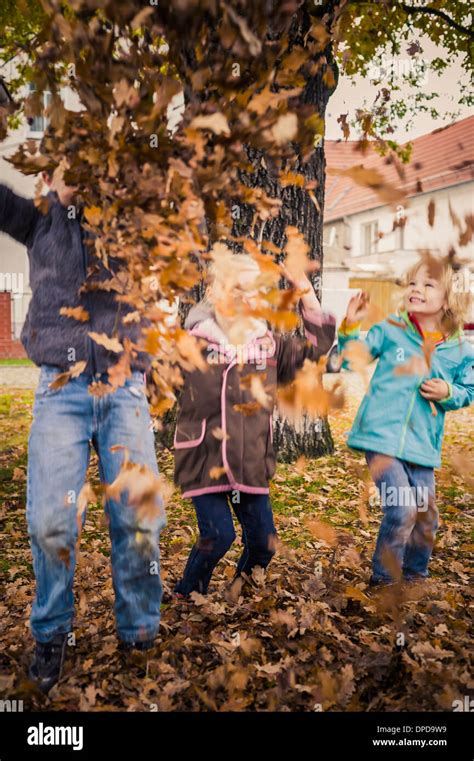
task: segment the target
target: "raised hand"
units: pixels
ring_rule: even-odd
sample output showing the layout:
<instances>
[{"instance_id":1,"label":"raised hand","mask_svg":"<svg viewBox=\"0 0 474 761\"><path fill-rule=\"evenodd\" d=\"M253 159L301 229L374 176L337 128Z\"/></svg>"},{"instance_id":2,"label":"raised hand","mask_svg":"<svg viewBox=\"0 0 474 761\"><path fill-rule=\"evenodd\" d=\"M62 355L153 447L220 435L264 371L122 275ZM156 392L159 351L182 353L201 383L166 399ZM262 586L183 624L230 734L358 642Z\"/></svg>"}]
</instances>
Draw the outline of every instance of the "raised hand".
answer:
<instances>
[{"instance_id":1,"label":"raised hand","mask_svg":"<svg viewBox=\"0 0 474 761\"><path fill-rule=\"evenodd\" d=\"M280 263L280 270L287 281L296 289L303 292L301 299L303 305L307 308L314 309L319 311L321 307L320 303L317 297L311 282L304 271L293 272L284 265Z\"/></svg>"},{"instance_id":2,"label":"raised hand","mask_svg":"<svg viewBox=\"0 0 474 761\"><path fill-rule=\"evenodd\" d=\"M366 318L368 313L369 295L367 292L361 291L361 292L352 297L349 302L346 313L346 323L351 324L361 322Z\"/></svg>"}]
</instances>

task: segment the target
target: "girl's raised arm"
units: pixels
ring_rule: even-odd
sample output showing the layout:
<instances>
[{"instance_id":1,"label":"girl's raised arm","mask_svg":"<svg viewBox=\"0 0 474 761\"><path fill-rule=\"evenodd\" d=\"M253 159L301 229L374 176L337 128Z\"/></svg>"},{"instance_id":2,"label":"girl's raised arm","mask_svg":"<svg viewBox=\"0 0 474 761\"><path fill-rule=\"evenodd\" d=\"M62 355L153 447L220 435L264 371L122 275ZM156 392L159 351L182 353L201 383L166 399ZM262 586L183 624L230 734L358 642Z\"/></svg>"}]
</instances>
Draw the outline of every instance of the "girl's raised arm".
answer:
<instances>
[{"instance_id":1,"label":"girl's raised arm","mask_svg":"<svg viewBox=\"0 0 474 761\"><path fill-rule=\"evenodd\" d=\"M351 341L361 341L360 336L361 323L367 315L369 298L367 293L362 291L350 299L345 317L340 326L338 333L338 347L340 355ZM378 323L370 328L363 342L369 350L374 360L379 357L381 353L384 339L384 332L383 323ZM350 369L349 363L345 359L342 366L346 369Z\"/></svg>"}]
</instances>

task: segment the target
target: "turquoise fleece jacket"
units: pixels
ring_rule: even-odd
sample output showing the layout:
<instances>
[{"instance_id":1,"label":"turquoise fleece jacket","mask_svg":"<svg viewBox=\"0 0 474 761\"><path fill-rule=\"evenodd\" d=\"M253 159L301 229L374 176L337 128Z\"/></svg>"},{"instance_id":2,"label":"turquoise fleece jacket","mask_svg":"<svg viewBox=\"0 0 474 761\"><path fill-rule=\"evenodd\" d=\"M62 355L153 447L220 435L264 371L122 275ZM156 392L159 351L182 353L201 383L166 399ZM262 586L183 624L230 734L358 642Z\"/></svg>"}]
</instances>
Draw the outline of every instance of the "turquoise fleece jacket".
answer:
<instances>
[{"instance_id":1,"label":"turquoise fleece jacket","mask_svg":"<svg viewBox=\"0 0 474 761\"><path fill-rule=\"evenodd\" d=\"M460 331L436 346L431 356L431 368L424 374L396 374L396 370L409 362L414 355L423 357L423 339L406 312L398 316L394 315L375 325L370 329L364 341L374 359L379 360L367 393L363 399L348 437L348 446L358 450L366 450L388 455L420 465L435 468L440 466L445 412L468 406L474 402L474 348ZM441 378L447 382L450 392L447 398L432 405L420 394L420 385L429 378ZM338 331L339 350L343 351L350 341L359 340L359 328L350 331ZM346 359L343 366L348 367Z\"/></svg>"}]
</instances>

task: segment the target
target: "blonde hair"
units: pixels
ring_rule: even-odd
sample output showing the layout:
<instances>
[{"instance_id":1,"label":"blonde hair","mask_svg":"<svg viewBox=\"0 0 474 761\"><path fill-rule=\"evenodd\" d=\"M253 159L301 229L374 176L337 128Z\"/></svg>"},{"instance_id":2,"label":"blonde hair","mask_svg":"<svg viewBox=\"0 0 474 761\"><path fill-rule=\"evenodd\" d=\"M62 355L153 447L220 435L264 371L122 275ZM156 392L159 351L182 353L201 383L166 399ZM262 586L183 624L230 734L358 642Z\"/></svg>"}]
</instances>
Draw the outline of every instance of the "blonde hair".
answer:
<instances>
[{"instance_id":1,"label":"blonde hair","mask_svg":"<svg viewBox=\"0 0 474 761\"><path fill-rule=\"evenodd\" d=\"M255 271L256 278L261 272L260 267L255 259L249 255L244 253L233 254L228 250L223 255L214 258L207 271L207 276L208 284L203 297L203 301L210 304L214 303L214 283L218 280L223 280L234 277L245 270L251 270Z\"/></svg>"},{"instance_id":2,"label":"blonde hair","mask_svg":"<svg viewBox=\"0 0 474 761\"><path fill-rule=\"evenodd\" d=\"M472 303L472 293L461 288L456 288L456 284L459 280L458 274L461 270L461 266L455 263L452 256L437 257L428 252L422 252L419 261L408 269L404 274L401 284L405 289L422 266L427 265L430 277L442 283L445 289L446 305L441 320L441 328L446 335L450 335L460 329L469 319Z\"/></svg>"}]
</instances>

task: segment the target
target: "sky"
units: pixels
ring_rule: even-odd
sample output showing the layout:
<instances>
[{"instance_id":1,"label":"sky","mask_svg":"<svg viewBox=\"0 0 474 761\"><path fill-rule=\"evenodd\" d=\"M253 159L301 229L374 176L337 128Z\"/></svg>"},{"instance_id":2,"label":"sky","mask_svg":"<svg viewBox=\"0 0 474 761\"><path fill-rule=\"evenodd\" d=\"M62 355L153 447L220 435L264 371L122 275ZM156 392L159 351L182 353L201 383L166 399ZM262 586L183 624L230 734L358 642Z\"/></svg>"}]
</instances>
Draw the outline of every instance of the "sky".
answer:
<instances>
[{"instance_id":1,"label":"sky","mask_svg":"<svg viewBox=\"0 0 474 761\"><path fill-rule=\"evenodd\" d=\"M459 83L464 72L461 65L461 57L457 57L439 78L434 72L426 72L423 87L426 91L439 93L439 97L434 102L438 111L444 113L459 110L461 114L456 119L444 118L433 119L429 113L420 112L416 114L412 127L407 130L406 124L394 125L395 131L391 137L401 144L433 130L474 114L474 109L458 105L457 100L459 93ZM342 131L336 120L341 113L349 113L348 122L354 117L356 108L363 106L365 99L367 106L371 105L380 87L373 84L369 78L340 76L337 89L329 101L326 114L326 139L341 139ZM445 57L446 52L424 36L420 41L423 51L419 58L429 61L436 57ZM390 59L389 65L395 73L406 71L413 61L402 48L399 57ZM407 96L413 89L404 84L397 97ZM356 139L356 134L352 129L350 139Z\"/></svg>"},{"instance_id":2,"label":"sky","mask_svg":"<svg viewBox=\"0 0 474 761\"><path fill-rule=\"evenodd\" d=\"M428 92L436 92L440 96L430 103L436 107L439 113L446 116L433 119L430 113L419 112L415 116L408 130L406 123L393 124L394 133L389 136L401 144L419 136L474 114L474 109L458 105L460 80L466 81L466 74L461 65L460 55L450 65L441 76L428 70L422 74L422 87ZM341 74L336 90L329 101L326 113L326 139L337 140L342 138L342 130L336 119L342 114L349 113L348 121L354 118L356 109L366 105L370 108L381 86L376 85L367 77L348 77ZM388 66L396 73L408 72L408 67L413 66L413 58L406 53L406 47L411 43L408 39L396 59L390 58ZM426 36L419 39L422 49L420 60L429 62L438 57L445 57L445 51L437 46ZM183 105L183 96L180 92L172 101L169 111L169 128L174 129L179 121ZM396 98L406 97L415 89L404 83ZM349 139L356 139L357 135L353 129ZM460 115L453 119L451 113L458 111ZM382 58L387 66L387 57Z\"/></svg>"}]
</instances>

